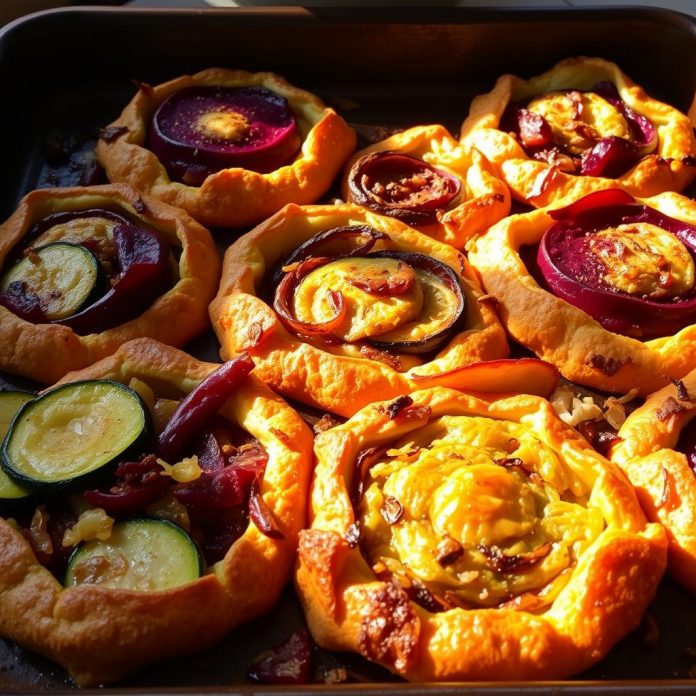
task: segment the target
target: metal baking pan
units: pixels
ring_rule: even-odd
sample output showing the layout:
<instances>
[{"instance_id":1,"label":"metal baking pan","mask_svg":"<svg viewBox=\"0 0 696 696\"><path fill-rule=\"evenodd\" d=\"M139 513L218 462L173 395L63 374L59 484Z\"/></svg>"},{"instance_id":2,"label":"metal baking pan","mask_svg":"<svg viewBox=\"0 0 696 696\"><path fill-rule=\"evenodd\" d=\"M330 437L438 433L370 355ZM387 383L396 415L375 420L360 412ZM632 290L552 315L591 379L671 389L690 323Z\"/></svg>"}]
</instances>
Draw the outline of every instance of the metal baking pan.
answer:
<instances>
[{"instance_id":1,"label":"metal baking pan","mask_svg":"<svg viewBox=\"0 0 696 696\"><path fill-rule=\"evenodd\" d=\"M696 21L665 10L626 8L547 11L450 8L340 9L141 10L93 8L75 8L43 12L15 22L0 30L0 132L2 136L0 219L8 217L21 197L32 188L100 181L93 165L92 150L99 128L113 120L135 91L132 80L154 83L212 66L274 71L323 97L354 124L362 138L376 138L383 130L440 122L456 134L473 95L489 90L498 75L507 71L528 77L571 55L597 55L615 61L654 96L687 111L696 85ZM322 680L328 671L339 667L352 685L337 687L348 693L400 694L453 693L483 694L696 693L696 626L696 599L666 578L641 628L623 639L604 661L571 681L541 684L407 685L357 656L316 651L314 691L334 690ZM252 658L302 625L301 611L290 585L276 608L268 615L231 633L220 645L206 653L153 665L109 689L114 693L170 693L173 688L185 693L227 693L252 690L245 673ZM62 668L7 641L0 640L0 693L71 689L75 686ZM196 356L217 360L217 344L210 333L188 347ZM221 247L238 233L218 231Z\"/></svg>"}]
</instances>

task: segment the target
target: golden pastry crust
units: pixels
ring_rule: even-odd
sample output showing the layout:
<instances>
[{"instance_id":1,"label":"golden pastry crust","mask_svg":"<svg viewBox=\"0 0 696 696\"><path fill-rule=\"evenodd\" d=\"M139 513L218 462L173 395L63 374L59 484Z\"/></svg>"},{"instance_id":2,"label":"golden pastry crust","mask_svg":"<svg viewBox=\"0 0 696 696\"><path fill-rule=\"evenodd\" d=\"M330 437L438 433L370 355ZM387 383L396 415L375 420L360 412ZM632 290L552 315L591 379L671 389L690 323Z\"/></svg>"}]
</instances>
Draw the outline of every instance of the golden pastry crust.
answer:
<instances>
[{"instance_id":1,"label":"golden pastry crust","mask_svg":"<svg viewBox=\"0 0 696 696\"><path fill-rule=\"evenodd\" d=\"M257 223L277 211L287 203L312 203L324 194L356 145L355 132L332 109L328 108L315 96L291 85L275 74L266 72L254 73L211 68L189 76L183 76L154 87L143 86L125 108L120 117L109 126L106 132L116 135L105 140L103 135L97 146L97 155L110 181L125 182L165 202L182 208L204 225L219 227L239 227ZM206 85L235 87L262 86L286 98L299 124L303 140L301 150L291 163L267 174L236 168L224 169L209 176L199 188L172 181L158 159L146 146L148 124L158 106L169 96L187 87Z\"/></svg>"},{"instance_id":2,"label":"golden pastry crust","mask_svg":"<svg viewBox=\"0 0 696 696\"><path fill-rule=\"evenodd\" d=\"M684 454L675 450L681 431L696 414L692 395L696 395L696 372L691 372L679 382L668 386L649 396L642 405L628 416L618 433L620 440L611 448L611 460L620 466L635 488L646 516L652 521L661 523L666 529L668 541L668 569L672 576L691 592L696 592L696 477Z\"/></svg>"},{"instance_id":3,"label":"golden pastry crust","mask_svg":"<svg viewBox=\"0 0 696 696\"><path fill-rule=\"evenodd\" d=\"M349 174L356 162L366 155L387 151L411 156L422 160L428 164L456 176L461 181L462 189L452 208L438 213L438 220L434 223L415 226L418 230L438 240L462 249L469 238L482 233L489 227L507 215L510 209L510 195L507 187L494 173L493 168L478 151L466 148L456 141L442 125L414 127L360 150L351 157L344 172L342 191L344 200L353 203L349 187Z\"/></svg>"},{"instance_id":4,"label":"golden pastry crust","mask_svg":"<svg viewBox=\"0 0 696 696\"><path fill-rule=\"evenodd\" d=\"M192 582L169 590L148 592L87 585L64 588L37 560L25 538L4 520L0 519L0 629L3 636L63 664L82 687L117 680L147 663L203 650L221 639L229 630L272 608L289 576L299 533L305 522L305 505L311 462L312 435L297 413L255 378L249 376L219 413L256 437L269 453L261 493L285 538L273 540L260 532L252 522L222 560L210 568L212 572ZM110 379L127 383L134 377L171 397L189 392L219 365L200 362L180 351L146 338L129 342L111 356L87 368L67 375L60 383L85 379Z\"/></svg>"},{"instance_id":5,"label":"golden pastry crust","mask_svg":"<svg viewBox=\"0 0 696 696\"><path fill-rule=\"evenodd\" d=\"M464 142L478 149L496 166L498 174L508 185L514 197L535 207L544 207L566 196L579 197L590 192L611 187L623 189L635 196L648 197L667 191L681 191L696 177L696 166L683 159L696 156L696 141L689 118L674 108L652 98L611 62L597 58L580 57L563 60L546 72L527 81L509 74L500 77L492 91L473 100L469 115L462 124L461 137ZM657 129L658 143L656 152L643 157L639 163L615 179L566 174L544 162L531 159L512 135L498 129L500 119L509 103L556 90L573 89L589 89L602 80L615 84L621 98L635 112L649 119Z\"/></svg>"},{"instance_id":6,"label":"golden pastry crust","mask_svg":"<svg viewBox=\"0 0 696 696\"><path fill-rule=\"evenodd\" d=\"M21 318L0 305L0 330L4 338L0 350L0 369L25 376L46 384L56 381L69 371L82 368L110 354L126 341L139 337L148 336L169 344L181 346L207 327L207 304L214 295L219 278L220 260L209 232L182 211L140 194L129 186L121 184L78 188L36 190L24 197L13 215L0 226L0 264L5 259L34 223L49 215L61 212L103 208L123 213L147 227L157 230L172 247L180 249L176 278L171 287L139 316L102 332L80 336L69 327L57 324L35 324Z\"/></svg>"},{"instance_id":7,"label":"golden pastry crust","mask_svg":"<svg viewBox=\"0 0 696 696\"><path fill-rule=\"evenodd\" d=\"M533 396L513 396L491 401L442 388L412 392L411 400L393 417L395 402L368 405L347 422L320 435L314 444L317 460L310 502L310 529L301 532L296 584L311 632L322 648L356 651L413 681L451 680L552 679L576 673L602 658L619 638L636 626L654 593L665 566L666 542L661 526L646 523L634 493L618 469L602 458L577 434L559 420L548 402ZM421 517L418 494L410 497L408 479L402 476L423 450L444 441L443 431L473 416L493 433L497 427L531 432L537 444L534 450L553 452L573 493L570 497L590 519L600 520L594 532L579 521L580 538L587 534L570 564L551 584L560 583L546 601L525 611L527 593L508 595L500 605L482 590L476 602L426 610L421 595L410 594L419 563L428 551L408 531L410 525L437 525L443 516L463 533L456 541L462 561L488 543L509 533L515 519L510 510L520 503L524 487L509 484L542 475L547 490L563 490L552 470L523 463L537 472L516 475L489 459L487 474L472 478L475 487L496 476L508 483L488 487L486 496L456 494L444 501L439 499L449 484L478 460L495 456L477 439L471 453L436 458L439 470L421 468L413 492L421 490L427 512ZM355 487L356 457L374 447L387 449L370 471L383 467L384 456L402 458L391 470L401 483L401 516L386 523L365 513L364 500L373 494L367 483L359 513L355 513L351 500ZM366 544L381 524L395 540L399 528L410 540L401 571L410 581L382 575L390 552L377 545L377 563L369 559ZM461 580L463 587L480 582L477 570ZM508 526L496 531L490 517L500 515ZM533 566L511 574L524 582L525 573L536 572ZM433 495L428 482L435 476L443 476ZM547 559L568 541L555 541ZM356 544L356 523L362 539ZM438 561L444 568L452 561ZM538 598L545 590L531 592Z\"/></svg>"},{"instance_id":8,"label":"golden pastry crust","mask_svg":"<svg viewBox=\"0 0 696 696\"><path fill-rule=\"evenodd\" d=\"M696 326L687 326L673 335L642 341L607 330L582 310L557 297L538 285L520 256L521 246L538 244L547 228L555 222L548 213L553 207L510 217L492 227L484 236L472 241L469 256L470 262L480 275L486 291L497 299L500 317L511 335L541 358L555 365L566 378L574 382L606 391L625 394L635 387L642 396L648 394L667 384L670 379L682 377L696 366ZM696 225L696 205L687 198L673 192L638 201L667 215L692 225ZM559 209L572 201L567 199L559 204Z\"/></svg>"},{"instance_id":9,"label":"golden pastry crust","mask_svg":"<svg viewBox=\"0 0 696 696\"><path fill-rule=\"evenodd\" d=\"M509 353L505 334L490 303L482 295L477 279L461 253L424 235L396 220L377 215L358 207L345 204L337 206L288 206L234 243L225 254L220 291L210 307L211 318L225 358L247 350L256 362L255 374L274 389L289 397L347 416L378 398L399 395L423 386L443 385L458 388L481 389L486 384L494 391L512 391L521 383L536 393L550 393L556 378L552 367L536 361L518 362L501 360ZM389 240L378 241L372 249L395 249L419 252L442 262L454 270L461 282L466 300L467 322L429 363L421 364L412 356L393 353L405 364L397 365L391 356L334 351L293 334L285 328L274 311L260 296L273 269L303 242L319 232L341 226L365 224L389 235ZM478 366L478 361L492 361Z\"/></svg>"}]
</instances>

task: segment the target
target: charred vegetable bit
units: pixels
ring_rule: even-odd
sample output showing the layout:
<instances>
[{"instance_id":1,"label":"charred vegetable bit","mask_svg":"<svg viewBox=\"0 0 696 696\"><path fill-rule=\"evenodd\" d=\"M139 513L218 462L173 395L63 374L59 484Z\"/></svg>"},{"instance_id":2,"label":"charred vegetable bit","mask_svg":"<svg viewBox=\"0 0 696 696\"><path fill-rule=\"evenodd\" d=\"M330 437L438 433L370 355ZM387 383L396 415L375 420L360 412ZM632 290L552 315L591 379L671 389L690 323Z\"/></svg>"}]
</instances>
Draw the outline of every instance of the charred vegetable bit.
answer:
<instances>
[{"instance_id":1,"label":"charred vegetable bit","mask_svg":"<svg viewBox=\"0 0 696 696\"><path fill-rule=\"evenodd\" d=\"M230 398L240 383L253 369L254 363L246 353L226 363L212 373L184 398L158 439L157 448L159 455L168 462L177 460L184 448L203 427L206 422L214 416L228 398Z\"/></svg>"},{"instance_id":2,"label":"charred vegetable bit","mask_svg":"<svg viewBox=\"0 0 696 696\"><path fill-rule=\"evenodd\" d=\"M529 156L572 174L613 178L620 176L640 161L642 157L654 151L657 145L657 129L648 119L634 111L622 100L615 86L607 82L599 82L590 91L570 90L553 92L510 104L501 118L500 129L513 133Z\"/></svg>"},{"instance_id":3,"label":"charred vegetable bit","mask_svg":"<svg viewBox=\"0 0 696 696\"><path fill-rule=\"evenodd\" d=\"M257 683L295 685L309 683L311 678L311 668L312 646L308 632L304 629L293 633L283 641L275 645L269 650L260 654L250 665L247 674L250 680Z\"/></svg>"},{"instance_id":4,"label":"charred vegetable bit","mask_svg":"<svg viewBox=\"0 0 696 696\"><path fill-rule=\"evenodd\" d=\"M238 88L208 85L184 89L168 97L155 112L149 132L149 145L174 180L197 187L211 174L227 168L238 167L260 172L270 172L287 163L301 146L301 135L294 115L287 101L278 94L259 86Z\"/></svg>"},{"instance_id":5,"label":"charred vegetable bit","mask_svg":"<svg viewBox=\"0 0 696 696\"><path fill-rule=\"evenodd\" d=\"M364 207L413 225L433 223L437 220L437 214L451 206L460 193L462 186L458 178L419 159L408 155L388 151L369 154L359 159L352 167L348 177L348 185L352 201Z\"/></svg>"},{"instance_id":6,"label":"charred vegetable bit","mask_svg":"<svg viewBox=\"0 0 696 696\"><path fill-rule=\"evenodd\" d=\"M597 320L608 330L626 335L647 338L672 334L696 320L696 227L666 215L651 207L639 204L629 195L616 189L592 193L567 207L551 211L550 215L556 221L545 233L538 248L537 265L543 282L551 292L582 310ZM603 371L607 372L612 367L608 362Z\"/></svg>"}]
</instances>

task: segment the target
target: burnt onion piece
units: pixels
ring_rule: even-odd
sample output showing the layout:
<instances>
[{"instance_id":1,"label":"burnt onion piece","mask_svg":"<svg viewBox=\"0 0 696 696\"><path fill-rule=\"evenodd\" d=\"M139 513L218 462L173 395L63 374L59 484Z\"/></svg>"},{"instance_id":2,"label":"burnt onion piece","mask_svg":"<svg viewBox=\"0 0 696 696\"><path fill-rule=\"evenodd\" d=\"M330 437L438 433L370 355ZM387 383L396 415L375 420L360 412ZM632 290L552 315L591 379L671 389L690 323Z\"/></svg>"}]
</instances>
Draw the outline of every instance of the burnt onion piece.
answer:
<instances>
[{"instance_id":1,"label":"burnt onion piece","mask_svg":"<svg viewBox=\"0 0 696 696\"><path fill-rule=\"evenodd\" d=\"M532 98L509 105L501 118L500 125L501 129L514 133L530 157L547 162L569 172L589 176L616 178L625 173L644 156L654 151L657 146L657 130L650 120L635 111L625 103L612 83L601 82L585 92L592 92L611 104L625 119L632 135L630 139L613 136L599 138L579 156L571 154L560 144L554 141L550 126L544 117L531 111L527 107ZM582 103L575 95L582 95L582 90L565 90L566 95L577 104L574 123L581 124Z\"/></svg>"},{"instance_id":2,"label":"burnt onion piece","mask_svg":"<svg viewBox=\"0 0 696 696\"><path fill-rule=\"evenodd\" d=\"M263 87L198 86L184 89L168 97L158 108L153 117L149 131L149 146L173 179L189 185L199 185L211 174L227 168L239 167L263 173L272 171L289 161L301 146L301 135L294 115L287 101L280 95Z\"/></svg>"},{"instance_id":3,"label":"burnt onion piece","mask_svg":"<svg viewBox=\"0 0 696 696\"><path fill-rule=\"evenodd\" d=\"M537 264L544 283L552 293L587 313L602 324L606 329L617 333L642 337L650 337L673 334L696 319L696 288L680 299L667 298L663 301L651 300L629 294L600 282L591 283L588 279L593 275L597 277L601 273L600 260L588 258L585 250L592 235L601 230L624 224L648 223L674 234L686 247L691 256L696 260L696 227L667 216L653 208L638 204L629 194L616 190L594 192L569 206L548 213L556 222L546 230L538 248Z\"/></svg>"},{"instance_id":4,"label":"burnt onion piece","mask_svg":"<svg viewBox=\"0 0 696 696\"><path fill-rule=\"evenodd\" d=\"M682 453L686 456L688 464L696 475L696 419L692 419L682 430L677 443L676 450Z\"/></svg>"},{"instance_id":5,"label":"burnt onion piece","mask_svg":"<svg viewBox=\"0 0 696 696\"><path fill-rule=\"evenodd\" d=\"M461 182L457 177L412 156L390 151L367 154L356 161L348 174L348 186L352 201L377 213L395 218L412 225L421 225L436 222L438 211L447 209L460 194L462 187Z\"/></svg>"},{"instance_id":6,"label":"burnt onion piece","mask_svg":"<svg viewBox=\"0 0 696 696\"><path fill-rule=\"evenodd\" d=\"M415 252L393 251L379 251L360 256L350 254L351 258L380 259L393 259L401 262L411 269L419 270L434 277L446 286L454 300L449 319L445 326L421 340L378 340L371 338L364 340L379 350L413 353L427 353L437 348L466 320L465 297L458 276L449 266L428 256ZM274 309L285 326L294 333L307 336L320 336L330 340L341 341L332 334L344 319L347 309L343 296L340 292L329 291L334 313L332 319L319 323L299 322L292 310L292 298L299 283L310 271L338 260L324 257L303 260L297 268L288 272L276 289L274 300ZM369 284L362 276L354 285L372 294L388 296L397 295L407 291L410 287L406 282ZM395 329L387 333L394 333L400 330Z\"/></svg>"}]
</instances>

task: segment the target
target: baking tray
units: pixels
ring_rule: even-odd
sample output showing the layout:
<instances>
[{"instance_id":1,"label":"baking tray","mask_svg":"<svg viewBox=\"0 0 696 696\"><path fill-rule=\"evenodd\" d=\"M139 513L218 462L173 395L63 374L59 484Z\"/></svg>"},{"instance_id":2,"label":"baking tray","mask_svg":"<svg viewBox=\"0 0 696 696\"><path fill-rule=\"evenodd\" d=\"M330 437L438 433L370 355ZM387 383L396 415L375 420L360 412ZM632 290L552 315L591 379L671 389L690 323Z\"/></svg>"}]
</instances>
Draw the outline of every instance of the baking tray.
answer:
<instances>
[{"instance_id":1,"label":"baking tray","mask_svg":"<svg viewBox=\"0 0 696 696\"><path fill-rule=\"evenodd\" d=\"M476 10L461 8L339 9L140 10L117 8L71 8L40 13L10 24L0 32L0 130L2 141L0 220L8 217L23 194L34 188L100 180L92 165L92 150L99 127L111 122L134 92L133 79L154 83L211 66L276 71L297 85L316 92L354 124L363 140L377 138L382 132L424 123L442 123L456 134L473 95L489 90L498 75L507 71L529 77L572 55L598 55L617 62L654 96L687 111L696 85L696 23L690 17L663 10L627 8L548 10ZM696 610L696 599L666 578L641 628L623 639L604 661L571 681L534 684L407 685L357 656L316 651L314 673L319 684L299 690L324 692L328 689L375 694L479 694L696 693ZM298 690L251 687L244 674L253 657L304 624L293 590L289 587L273 612L233 632L212 651L153 665L107 690L113 693L231 693L241 691L294 693ZM0 639L0 693L71 689L75 686L61 667ZM217 361L217 345L210 332L187 347L196 356ZM320 683L328 670L343 668L349 683L336 687ZM239 232L216 231L221 248Z\"/></svg>"}]
</instances>

